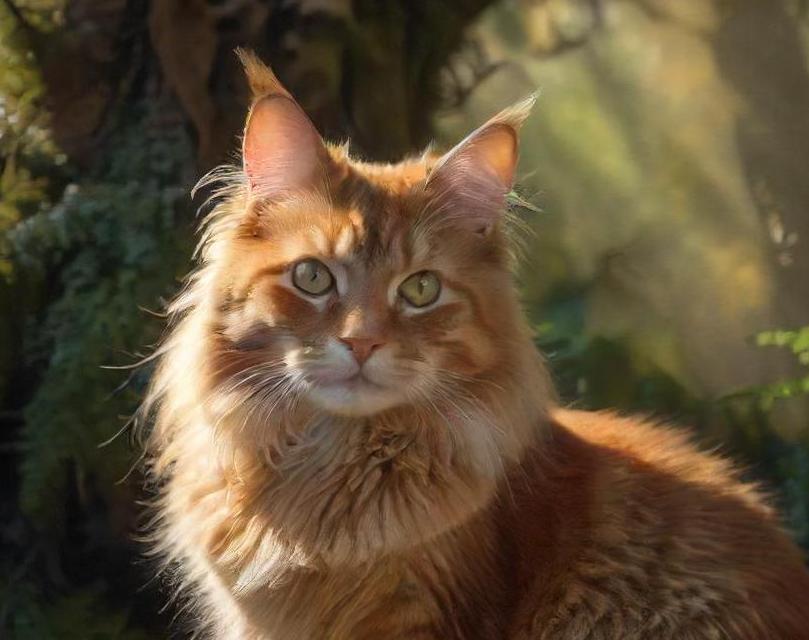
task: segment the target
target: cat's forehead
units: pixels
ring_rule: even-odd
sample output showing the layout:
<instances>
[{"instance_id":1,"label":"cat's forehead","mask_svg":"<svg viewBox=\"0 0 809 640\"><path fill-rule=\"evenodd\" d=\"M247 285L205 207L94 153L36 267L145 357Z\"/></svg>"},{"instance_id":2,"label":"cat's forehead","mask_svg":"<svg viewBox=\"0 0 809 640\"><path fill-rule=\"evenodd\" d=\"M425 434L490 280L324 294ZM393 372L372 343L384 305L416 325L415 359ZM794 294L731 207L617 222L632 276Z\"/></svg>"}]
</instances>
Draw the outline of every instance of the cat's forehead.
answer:
<instances>
[{"instance_id":1,"label":"cat's forehead","mask_svg":"<svg viewBox=\"0 0 809 640\"><path fill-rule=\"evenodd\" d=\"M418 217L416 203L404 199L377 194L376 197L360 198L345 203L332 205L329 210L320 212L318 220L307 232L318 252L344 262L360 263L372 268L388 265L395 268L403 267L413 261L414 253L423 254L429 250L427 243L421 242L414 232Z\"/></svg>"},{"instance_id":2,"label":"cat's forehead","mask_svg":"<svg viewBox=\"0 0 809 640\"><path fill-rule=\"evenodd\" d=\"M414 232L424 205L423 186L426 173L424 163L408 163L401 165L362 165L353 168L332 191L328 203L318 208L313 217L313 224L305 231L312 245L319 253L341 260L362 262L370 266L389 262L398 267L412 261L415 254L423 254L429 248Z\"/></svg>"},{"instance_id":3,"label":"cat's forehead","mask_svg":"<svg viewBox=\"0 0 809 640\"><path fill-rule=\"evenodd\" d=\"M407 194L420 185L424 183L430 171L439 158L436 154L426 153L419 157L404 160L395 164L367 163L348 160L344 160L345 171L342 182L350 190L359 191L371 187L392 195L400 195Z\"/></svg>"},{"instance_id":4,"label":"cat's forehead","mask_svg":"<svg viewBox=\"0 0 809 640\"><path fill-rule=\"evenodd\" d=\"M333 193L328 197L301 198L265 211L259 210L258 217L261 222L261 236L272 243L274 258L281 262L291 262L306 257L320 257L374 268L385 266L404 268L418 255L423 257L430 247L414 233L418 218L418 202L414 199L376 189L363 189L350 192Z\"/></svg>"},{"instance_id":5,"label":"cat's forehead","mask_svg":"<svg viewBox=\"0 0 809 640\"><path fill-rule=\"evenodd\" d=\"M328 191L304 194L282 203L258 204L258 218L263 221L263 236L273 241L275 257L280 261L291 262L304 256L323 257L372 269L405 269L428 259L432 250L429 237L419 232L420 219L425 210L424 184L432 163L432 158L423 157L393 165L358 163L343 159L343 171L329 186Z\"/></svg>"}]
</instances>

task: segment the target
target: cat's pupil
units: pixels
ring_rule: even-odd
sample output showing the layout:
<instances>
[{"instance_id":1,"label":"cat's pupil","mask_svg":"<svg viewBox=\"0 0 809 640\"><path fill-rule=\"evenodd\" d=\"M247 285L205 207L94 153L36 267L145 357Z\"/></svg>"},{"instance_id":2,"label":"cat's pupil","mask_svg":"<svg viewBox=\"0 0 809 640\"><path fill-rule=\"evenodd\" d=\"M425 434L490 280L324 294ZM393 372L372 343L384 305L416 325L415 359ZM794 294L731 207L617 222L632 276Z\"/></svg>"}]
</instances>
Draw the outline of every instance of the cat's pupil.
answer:
<instances>
[{"instance_id":1,"label":"cat's pupil","mask_svg":"<svg viewBox=\"0 0 809 640\"><path fill-rule=\"evenodd\" d=\"M295 265L293 273L293 282L297 288L314 295L319 295L327 293L332 287L333 279L331 274L325 266L316 260L305 260Z\"/></svg>"}]
</instances>

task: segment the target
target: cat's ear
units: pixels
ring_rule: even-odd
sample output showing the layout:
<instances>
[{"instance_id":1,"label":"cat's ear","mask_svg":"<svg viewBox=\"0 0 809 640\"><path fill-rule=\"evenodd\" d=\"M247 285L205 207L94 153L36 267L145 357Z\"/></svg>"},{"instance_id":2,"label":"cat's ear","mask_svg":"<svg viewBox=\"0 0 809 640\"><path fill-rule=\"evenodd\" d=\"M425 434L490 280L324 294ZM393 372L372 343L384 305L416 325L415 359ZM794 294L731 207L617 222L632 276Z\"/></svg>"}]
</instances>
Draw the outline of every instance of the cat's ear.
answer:
<instances>
[{"instance_id":1,"label":"cat's ear","mask_svg":"<svg viewBox=\"0 0 809 640\"><path fill-rule=\"evenodd\" d=\"M240 49L238 53L244 65L249 85L253 93L253 102L246 122L243 141L243 168L249 180L251 191L263 197L275 197L316 187L324 181L329 157L325 146L315 127L291 95L281 84L272 71L253 54Z\"/></svg>"},{"instance_id":2,"label":"cat's ear","mask_svg":"<svg viewBox=\"0 0 809 640\"><path fill-rule=\"evenodd\" d=\"M432 200L432 208L437 214L448 218L450 222L481 234L486 234L505 210L507 194L511 191L518 159L519 145L518 132L536 100L537 96L533 95L501 112L472 133L441 158L437 162L427 179L426 188Z\"/></svg>"}]
</instances>

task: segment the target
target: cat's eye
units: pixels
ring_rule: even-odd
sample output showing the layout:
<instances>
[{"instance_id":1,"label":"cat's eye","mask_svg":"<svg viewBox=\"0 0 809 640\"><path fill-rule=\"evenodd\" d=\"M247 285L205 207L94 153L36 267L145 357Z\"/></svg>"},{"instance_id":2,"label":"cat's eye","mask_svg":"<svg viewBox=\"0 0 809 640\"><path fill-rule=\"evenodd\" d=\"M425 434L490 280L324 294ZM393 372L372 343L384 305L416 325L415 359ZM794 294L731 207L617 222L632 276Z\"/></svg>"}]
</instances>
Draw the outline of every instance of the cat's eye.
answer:
<instances>
[{"instance_id":1,"label":"cat's eye","mask_svg":"<svg viewBox=\"0 0 809 640\"><path fill-rule=\"evenodd\" d=\"M441 290L441 284L439 278L435 273L428 271L423 271L412 275L405 280L399 287L399 294L412 306L418 308L425 307L435 302L439 297Z\"/></svg>"},{"instance_id":2,"label":"cat's eye","mask_svg":"<svg viewBox=\"0 0 809 640\"><path fill-rule=\"evenodd\" d=\"M292 280L295 287L308 294L316 296L324 295L333 289L334 282L334 277L326 266L320 261L313 259L307 259L301 261L294 265L292 273Z\"/></svg>"}]
</instances>

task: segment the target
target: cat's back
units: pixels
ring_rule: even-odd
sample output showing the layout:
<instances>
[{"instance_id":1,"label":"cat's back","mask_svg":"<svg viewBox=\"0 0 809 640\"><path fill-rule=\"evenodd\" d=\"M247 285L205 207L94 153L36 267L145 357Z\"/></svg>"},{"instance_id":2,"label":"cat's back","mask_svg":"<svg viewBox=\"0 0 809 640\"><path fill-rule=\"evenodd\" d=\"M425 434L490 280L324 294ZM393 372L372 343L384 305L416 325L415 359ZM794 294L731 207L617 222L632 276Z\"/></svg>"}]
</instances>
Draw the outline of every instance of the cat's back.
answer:
<instances>
[{"instance_id":1,"label":"cat's back","mask_svg":"<svg viewBox=\"0 0 809 640\"><path fill-rule=\"evenodd\" d=\"M798 549L781 529L777 516L756 486L741 481L735 468L723 458L699 451L682 431L605 413L560 410L555 413L547 442L510 481L507 503L513 506L517 581L523 588L513 625L515 638L791 638L809 638L809 577Z\"/></svg>"}]
</instances>

